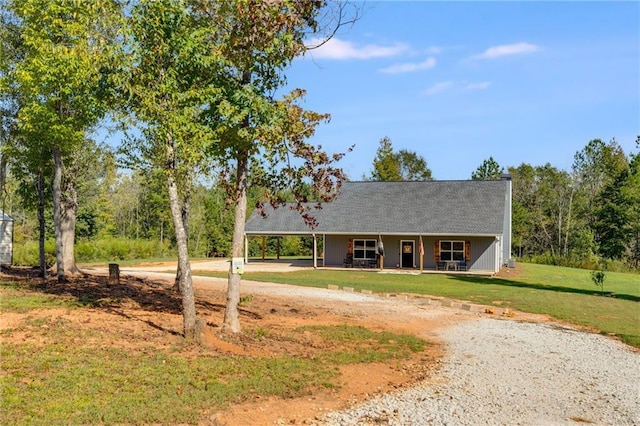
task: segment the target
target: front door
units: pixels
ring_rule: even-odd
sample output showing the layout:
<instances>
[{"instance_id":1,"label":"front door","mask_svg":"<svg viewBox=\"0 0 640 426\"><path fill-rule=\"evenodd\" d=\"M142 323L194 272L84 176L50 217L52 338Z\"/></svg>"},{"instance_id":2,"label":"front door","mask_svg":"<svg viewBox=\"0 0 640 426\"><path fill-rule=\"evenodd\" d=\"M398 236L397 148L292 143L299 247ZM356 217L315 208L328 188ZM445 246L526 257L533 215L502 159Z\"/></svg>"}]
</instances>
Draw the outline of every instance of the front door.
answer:
<instances>
[{"instance_id":1,"label":"front door","mask_svg":"<svg viewBox=\"0 0 640 426\"><path fill-rule=\"evenodd\" d=\"M412 240L401 240L401 268L414 268L415 264L414 252L415 246L415 242Z\"/></svg>"}]
</instances>

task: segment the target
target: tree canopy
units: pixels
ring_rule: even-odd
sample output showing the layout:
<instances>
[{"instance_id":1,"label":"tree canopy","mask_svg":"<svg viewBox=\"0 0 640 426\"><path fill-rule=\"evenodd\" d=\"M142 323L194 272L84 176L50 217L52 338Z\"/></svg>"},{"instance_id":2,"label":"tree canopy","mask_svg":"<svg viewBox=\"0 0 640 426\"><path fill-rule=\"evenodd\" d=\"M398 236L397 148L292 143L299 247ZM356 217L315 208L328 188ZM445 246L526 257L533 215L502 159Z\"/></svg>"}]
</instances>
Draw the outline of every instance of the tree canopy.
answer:
<instances>
[{"instance_id":1,"label":"tree canopy","mask_svg":"<svg viewBox=\"0 0 640 426\"><path fill-rule=\"evenodd\" d=\"M369 179L375 181L426 181L432 179L432 174L424 158L413 151L402 149L397 152L393 149L392 141L386 136L380 140L376 155L373 161L373 167Z\"/></svg>"},{"instance_id":2,"label":"tree canopy","mask_svg":"<svg viewBox=\"0 0 640 426\"><path fill-rule=\"evenodd\" d=\"M471 180L495 180L500 178L504 172L504 168L501 167L493 157L488 157L490 158L484 160L481 164L471 175Z\"/></svg>"},{"instance_id":3,"label":"tree canopy","mask_svg":"<svg viewBox=\"0 0 640 426\"><path fill-rule=\"evenodd\" d=\"M7 0L3 5L2 23L3 47L2 73L0 77L4 97L10 96L16 108L12 111L15 123L9 142L28 168L21 169L41 179L47 168L43 166L48 160L53 163L52 187L56 244L57 271L58 279L63 280L67 275L77 272L74 255L75 227L77 208L76 185L77 177L72 173L73 156L82 151L88 133L102 118L109 108L105 95L107 77L105 72L110 56L113 17L118 15L121 6L114 0L97 0L89 3L34 0Z\"/></svg>"},{"instance_id":4,"label":"tree canopy","mask_svg":"<svg viewBox=\"0 0 640 426\"><path fill-rule=\"evenodd\" d=\"M185 321L185 336L195 336L196 320L188 254L189 210L194 178L213 169L221 173L217 180L227 191L227 198L234 207L234 221L231 254L236 260L243 257L244 224L247 213L247 192L251 185L260 186L262 197L257 203L259 211L266 202L276 206L284 203L283 191L292 194L303 217L312 227L315 221L306 203L310 196L316 201L329 201L336 193L344 176L335 164L344 154L329 154L305 142L318 124L328 119L328 115L305 110L299 106L305 90L295 89L277 99L273 94L285 84L283 71L295 57L305 51L305 37L321 28L317 18L326 5L320 2L231 0L222 2L165 0L161 1L140 0L133 5L127 30L130 58L123 82L123 106L141 130L142 136L130 141L127 150L135 162L141 160L164 171L179 258L178 274ZM240 275L230 270L224 329L234 332L240 331L238 310Z\"/></svg>"}]
</instances>

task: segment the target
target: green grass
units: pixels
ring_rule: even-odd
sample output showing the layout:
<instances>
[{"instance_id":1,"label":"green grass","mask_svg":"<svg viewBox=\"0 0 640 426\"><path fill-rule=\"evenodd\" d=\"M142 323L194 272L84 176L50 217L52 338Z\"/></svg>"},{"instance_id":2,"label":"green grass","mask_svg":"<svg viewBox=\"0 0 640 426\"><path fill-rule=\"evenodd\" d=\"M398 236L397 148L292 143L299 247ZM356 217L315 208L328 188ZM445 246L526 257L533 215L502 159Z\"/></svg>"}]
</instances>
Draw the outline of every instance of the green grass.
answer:
<instances>
[{"instance_id":1,"label":"green grass","mask_svg":"<svg viewBox=\"0 0 640 426\"><path fill-rule=\"evenodd\" d=\"M80 301L70 297L62 297L43 294L32 291L27 291L18 284L10 282L0 282L0 288L9 294L6 296L0 296L0 312L26 312L32 309L39 308L76 308L85 305Z\"/></svg>"},{"instance_id":2,"label":"green grass","mask_svg":"<svg viewBox=\"0 0 640 426\"><path fill-rule=\"evenodd\" d=\"M424 350L425 341L411 335L401 335L385 332L374 332L362 327L344 325L336 327L316 326L301 327L295 331L311 331L321 336L324 340L334 342L335 350L324 353L320 358L326 362L339 365L362 363L380 362L392 359L402 359L408 357L411 352L419 352ZM341 350L345 345L348 347L353 344L358 344L359 348L357 352L350 350Z\"/></svg>"},{"instance_id":3,"label":"green grass","mask_svg":"<svg viewBox=\"0 0 640 426\"><path fill-rule=\"evenodd\" d=\"M340 365L387 359L402 359L423 348L426 342L414 337L397 334L373 332L363 327L329 326L307 328L304 333L292 329L285 338L289 341L299 338L302 345L308 333L325 342L327 349L316 356L298 357L290 355L257 357L223 355L203 346L191 346L168 335L160 346L151 344L143 336L130 348L112 346L110 342L118 341L120 330L83 327L80 322L46 314L46 308L64 307L82 310L88 307L65 297L39 294L42 289L0 281L0 313L15 312L24 314L22 322L4 330L0 336L0 424L24 425L85 424L197 424L227 405L259 397L275 396L289 398L307 395L315 388L334 387ZM268 338L276 346L278 336L260 328L246 331L246 335L257 339ZM23 336L19 341L10 339L16 333Z\"/></svg>"},{"instance_id":4,"label":"green grass","mask_svg":"<svg viewBox=\"0 0 640 426\"><path fill-rule=\"evenodd\" d=\"M198 423L204 410L218 409L233 401L246 399L255 395L297 396L311 386L328 381L335 375L334 371L316 362L289 357L257 359L224 357L205 355L190 358L170 353L159 353L151 348L145 352L134 354L117 348L89 349L77 349L70 345L56 344L39 347L28 345L4 344L1 350L4 374L0 379L2 391L2 424L155 424Z\"/></svg>"},{"instance_id":5,"label":"green grass","mask_svg":"<svg viewBox=\"0 0 640 426\"><path fill-rule=\"evenodd\" d=\"M547 314L558 319L578 325L592 328L604 333L617 335L623 342L640 348L640 274L607 272L604 283L605 296L601 295L599 289L591 280L591 271L546 265L520 264L521 274L506 278L426 274L420 275L381 273L354 269L340 270L305 270L283 273L256 272L243 274L244 279L325 288L330 284L355 288L356 292L365 289L378 293L409 293L450 298L474 303L507 307L511 309L532 313ZM221 273L206 274L198 271L198 275L227 276Z\"/></svg>"}]
</instances>

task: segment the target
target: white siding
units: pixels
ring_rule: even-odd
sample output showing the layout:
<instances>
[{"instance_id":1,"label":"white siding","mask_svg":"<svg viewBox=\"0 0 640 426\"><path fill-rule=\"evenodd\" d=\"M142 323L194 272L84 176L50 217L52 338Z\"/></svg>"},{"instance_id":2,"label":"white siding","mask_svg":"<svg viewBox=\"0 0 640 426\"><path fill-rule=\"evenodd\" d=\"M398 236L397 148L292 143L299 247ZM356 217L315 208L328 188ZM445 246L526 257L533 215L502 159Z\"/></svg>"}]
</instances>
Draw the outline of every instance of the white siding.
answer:
<instances>
[{"instance_id":1,"label":"white siding","mask_svg":"<svg viewBox=\"0 0 640 426\"><path fill-rule=\"evenodd\" d=\"M498 271L497 265L499 261L500 250L496 249L499 242L495 237L462 237L458 236L428 237L423 238L424 253L424 270L436 269L434 247L436 240L461 240L470 242L471 248L471 260L468 267L470 271ZM325 266L341 266L347 253L348 241L353 238L378 239L376 235L326 235L325 244ZM415 241L415 264L419 266L419 236L386 236L382 235L385 251L384 268L394 268L400 264L400 240L410 240Z\"/></svg>"},{"instance_id":2,"label":"white siding","mask_svg":"<svg viewBox=\"0 0 640 426\"><path fill-rule=\"evenodd\" d=\"M0 265L10 265L12 262L12 254L13 232L13 221L6 216L0 216Z\"/></svg>"}]
</instances>

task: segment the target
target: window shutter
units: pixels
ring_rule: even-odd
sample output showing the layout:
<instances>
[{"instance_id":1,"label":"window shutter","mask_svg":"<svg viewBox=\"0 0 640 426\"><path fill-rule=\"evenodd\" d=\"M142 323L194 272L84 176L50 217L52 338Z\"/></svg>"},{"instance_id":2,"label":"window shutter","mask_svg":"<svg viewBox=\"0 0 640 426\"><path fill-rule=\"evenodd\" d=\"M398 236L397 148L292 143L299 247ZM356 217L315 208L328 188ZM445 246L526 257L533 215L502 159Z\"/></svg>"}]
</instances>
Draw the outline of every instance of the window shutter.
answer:
<instances>
[{"instance_id":1,"label":"window shutter","mask_svg":"<svg viewBox=\"0 0 640 426\"><path fill-rule=\"evenodd\" d=\"M436 240L434 244L434 262L439 262L440 258L440 241L438 240Z\"/></svg>"},{"instance_id":2,"label":"window shutter","mask_svg":"<svg viewBox=\"0 0 640 426\"><path fill-rule=\"evenodd\" d=\"M468 264L471 260L471 254L470 245L470 241L465 241L465 260Z\"/></svg>"}]
</instances>

